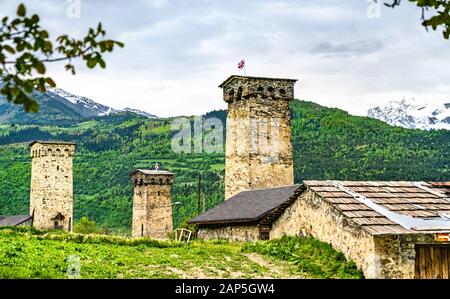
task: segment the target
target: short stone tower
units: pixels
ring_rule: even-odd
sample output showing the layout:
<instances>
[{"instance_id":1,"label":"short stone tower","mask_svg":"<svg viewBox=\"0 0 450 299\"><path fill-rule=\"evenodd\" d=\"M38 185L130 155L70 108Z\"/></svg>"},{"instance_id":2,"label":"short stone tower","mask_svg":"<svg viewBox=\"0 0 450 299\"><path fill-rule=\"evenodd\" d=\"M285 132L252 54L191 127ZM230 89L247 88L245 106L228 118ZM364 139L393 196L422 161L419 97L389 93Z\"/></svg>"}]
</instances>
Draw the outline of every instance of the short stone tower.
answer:
<instances>
[{"instance_id":1,"label":"short stone tower","mask_svg":"<svg viewBox=\"0 0 450 299\"><path fill-rule=\"evenodd\" d=\"M32 165L30 195L30 215L34 215L33 222L33 227L40 229L61 229L68 231L72 231L73 213L73 160L75 144L69 142L35 141L30 144L31 150Z\"/></svg>"},{"instance_id":2,"label":"short stone tower","mask_svg":"<svg viewBox=\"0 0 450 299\"><path fill-rule=\"evenodd\" d=\"M167 171L160 170L157 164L154 170L138 169L131 174L134 187L132 226L132 237L138 237L145 236L157 239L163 239L167 237L167 234L173 230L172 215L172 208L171 187L173 183L174 174Z\"/></svg>"},{"instance_id":3,"label":"short stone tower","mask_svg":"<svg viewBox=\"0 0 450 299\"><path fill-rule=\"evenodd\" d=\"M294 100L294 85L297 80L241 76L232 75L218 87L223 89L224 99L228 104L226 147L225 184L225 200L242 191L292 185L294 184L289 101Z\"/></svg>"}]
</instances>

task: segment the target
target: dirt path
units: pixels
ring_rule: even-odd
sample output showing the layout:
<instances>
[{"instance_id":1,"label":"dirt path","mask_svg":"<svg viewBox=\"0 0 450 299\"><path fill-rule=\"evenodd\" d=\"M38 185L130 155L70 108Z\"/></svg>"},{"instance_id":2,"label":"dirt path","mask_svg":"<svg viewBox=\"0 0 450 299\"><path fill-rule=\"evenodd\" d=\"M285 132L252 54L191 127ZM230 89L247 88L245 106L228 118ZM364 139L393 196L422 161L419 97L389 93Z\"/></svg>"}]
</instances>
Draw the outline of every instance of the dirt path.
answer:
<instances>
[{"instance_id":1,"label":"dirt path","mask_svg":"<svg viewBox=\"0 0 450 299\"><path fill-rule=\"evenodd\" d=\"M287 262L281 261L274 262L274 260L256 253L251 253L247 254L243 254L246 256L253 262L269 270L266 276L260 278L290 278L295 279L306 278L298 273L297 273L295 265L293 265Z\"/></svg>"}]
</instances>

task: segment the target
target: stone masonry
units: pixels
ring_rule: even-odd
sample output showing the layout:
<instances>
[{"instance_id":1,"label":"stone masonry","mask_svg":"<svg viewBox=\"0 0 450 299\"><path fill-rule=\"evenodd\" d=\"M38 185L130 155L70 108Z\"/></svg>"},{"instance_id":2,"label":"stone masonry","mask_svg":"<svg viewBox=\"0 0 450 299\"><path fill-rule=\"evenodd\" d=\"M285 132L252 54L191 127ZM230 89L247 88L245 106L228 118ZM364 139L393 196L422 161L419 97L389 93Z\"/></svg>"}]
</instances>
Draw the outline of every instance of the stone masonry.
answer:
<instances>
[{"instance_id":1,"label":"stone masonry","mask_svg":"<svg viewBox=\"0 0 450 299\"><path fill-rule=\"evenodd\" d=\"M357 265L365 274L368 278L378 277L377 269L379 269L376 264L377 259L374 254L374 244L373 237L359 227L348 222L344 215L313 192L308 190L303 193L273 224L270 233L270 239L280 238L284 235L295 236L311 236L324 242L330 243L334 248L345 253L347 257L353 260Z\"/></svg>"},{"instance_id":2,"label":"stone masonry","mask_svg":"<svg viewBox=\"0 0 450 299\"><path fill-rule=\"evenodd\" d=\"M294 185L289 102L294 98L294 85L297 80L253 77L232 76L219 86L223 89L224 100L228 103L226 147L225 186L225 200L242 191L292 185Z\"/></svg>"},{"instance_id":3,"label":"stone masonry","mask_svg":"<svg viewBox=\"0 0 450 299\"><path fill-rule=\"evenodd\" d=\"M30 215L34 215L33 226L39 229L51 229L55 228L70 231L72 230L73 214L73 169L74 143L64 142L36 141L30 144L31 150L32 165L30 195Z\"/></svg>"},{"instance_id":4,"label":"stone masonry","mask_svg":"<svg viewBox=\"0 0 450 299\"><path fill-rule=\"evenodd\" d=\"M197 237L204 240L222 240L237 241L254 242L259 240L259 229L257 225L252 226L248 225L229 225L227 226L207 227L198 229Z\"/></svg>"},{"instance_id":5,"label":"stone masonry","mask_svg":"<svg viewBox=\"0 0 450 299\"><path fill-rule=\"evenodd\" d=\"M172 217L172 209L171 188L174 176L172 172L157 170L136 170L132 175L132 179L134 186L132 229L132 237L139 237L145 236L157 239L163 239L167 237L167 234L173 230Z\"/></svg>"}]
</instances>

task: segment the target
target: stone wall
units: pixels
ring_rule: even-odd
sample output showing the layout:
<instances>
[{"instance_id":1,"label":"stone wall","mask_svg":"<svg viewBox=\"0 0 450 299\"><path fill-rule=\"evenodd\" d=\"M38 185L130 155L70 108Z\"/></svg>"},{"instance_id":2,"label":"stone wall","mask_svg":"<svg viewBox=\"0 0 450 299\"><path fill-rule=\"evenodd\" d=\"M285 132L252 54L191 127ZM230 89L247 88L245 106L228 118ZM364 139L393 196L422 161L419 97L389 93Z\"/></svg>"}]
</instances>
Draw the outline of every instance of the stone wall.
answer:
<instances>
[{"instance_id":1,"label":"stone wall","mask_svg":"<svg viewBox=\"0 0 450 299\"><path fill-rule=\"evenodd\" d=\"M311 236L322 241L329 243L336 249L344 253L347 257L355 262L368 278L378 277L376 263L378 259L375 254L374 243L373 237L359 227L348 222L346 218L337 210L331 205L324 201L312 191L307 190L274 222L270 234L270 239L279 238L284 235L297 236Z\"/></svg>"},{"instance_id":2,"label":"stone wall","mask_svg":"<svg viewBox=\"0 0 450 299\"><path fill-rule=\"evenodd\" d=\"M206 227L199 227L197 237L201 239L208 240L219 240L240 241L256 242L259 238L259 229L257 225L252 226L234 225L227 225L229 226Z\"/></svg>"},{"instance_id":3,"label":"stone wall","mask_svg":"<svg viewBox=\"0 0 450 299\"><path fill-rule=\"evenodd\" d=\"M172 207L171 188L173 181L173 175L148 175L137 172L132 177L134 184L133 209L132 222L132 237L146 236L157 239L163 239L167 237L167 234L173 230L172 217Z\"/></svg>"},{"instance_id":4,"label":"stone wall","mask_svg":"<svg viewBox=\"0 0 450 299\"><path fill-rule=\"evenodd\" d=\"M436 242L434 238L434 234L404 234L400 235L388 235L376 236L374 237L375 243L375 251L378 257L379 269L379 278L398 278L411 279L415 278L415 259L416 255L415 246L417 244L444 244L441 242Z\"/></svg>"},{"instance_id":5,"label":"stone wall","mask_svg":"<svg viewBox=\"0 0 450 299\"><path fill-rule=\"evenodd\" d=\"M223 86L224 98L228 105L226 144L225 191L225 199L245 190L259 189L293 185L293 166L289 102L294 98L294 81L290 80L253 78L245 77L236 77Z\"/></svg>"},{"instance_id":6,"label":"stone wall","mask_svg":"<svg viewBox=\"0 0 450 299\"><path fill-rule=\"evenodd\" d=\"M33 226L39 229L50 229L60 227L67 231L72 230L73 223L73 167L74 145L58 143L53 144L36 142L31 147L32 168L30 192L30 215L34 214ZM65 219L53 219L59 212Z\"/></svg>"}]
</instances>

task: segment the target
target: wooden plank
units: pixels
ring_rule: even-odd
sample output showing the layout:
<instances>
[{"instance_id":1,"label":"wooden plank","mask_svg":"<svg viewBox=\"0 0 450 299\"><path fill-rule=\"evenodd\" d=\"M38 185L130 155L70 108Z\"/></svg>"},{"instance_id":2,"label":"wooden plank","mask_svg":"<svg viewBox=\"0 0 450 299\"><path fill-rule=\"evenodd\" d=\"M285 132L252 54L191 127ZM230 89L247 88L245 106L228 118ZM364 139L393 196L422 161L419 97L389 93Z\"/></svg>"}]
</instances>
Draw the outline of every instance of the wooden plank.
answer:
<instances>
[{"instance_id":1,"label":"wooden plank","mask_svg":"<svg viewBox=\"0 0 450 299\"><path fill-rule=\"evenodd\" d=\"M432 268L433 248L431 247L427 247L425 250L426 266L425 271L426 269L426 273L425 278L428 279L432 279Z\"/></svg>"},{"instance_id":2,"label":"wooden plank","mask_svg":"<svg viewBox=\"0 0 450 299\"><path fill-rule=\"evenodd\" d=\"M421 247L419 249L419 261L420 275L420 279L426 279L426 259L425 248Z\"/></svg>"},{"instance_id":3,"label":"wooden plank","mask_svg":"<svg viewBox=\"0 0 450 299\"><path fill-rule=\"evenodd\" d=\"M441 248L439 247L434 247L433 250L434 255L433 264L433 278L440 279L442 279L442 270L441 272L442 267L441 252Z\"/></svg>"},{"instance_id":4,"label":"wooden plank","mask_svg":"<svg viewBox=\"0 0 450 299\"><path fill-rule=\"evenodd\" d=\"M443 247L441 252L442 264L442 278L445 279L449 279L449 262L450 256L448 255L449 251L449 248L447 248Z\"/></svg>"},{"instance_id":5,"label":"wooden plank","mask_svg":"<svg viewBox=\"0 0 450 299\"><path fill-rule=\"evenodd\" d=\"M380 213L373 211L346 211L341 213L345 214L343 215L350 218L371 217L385 217L380 214Z\"/></svg>"},{"instance_id":6,"label":"wooden plank","mask_svg":"<svg viewBox=\"0 0 450 299\"><path fill-rule=\"evenodd\" d=\"M416 246L415 251L415 274L414 278L417 279L421 278L420 277L420 259L419 250L421 249Z\"/></svg>"}]
</instances>

